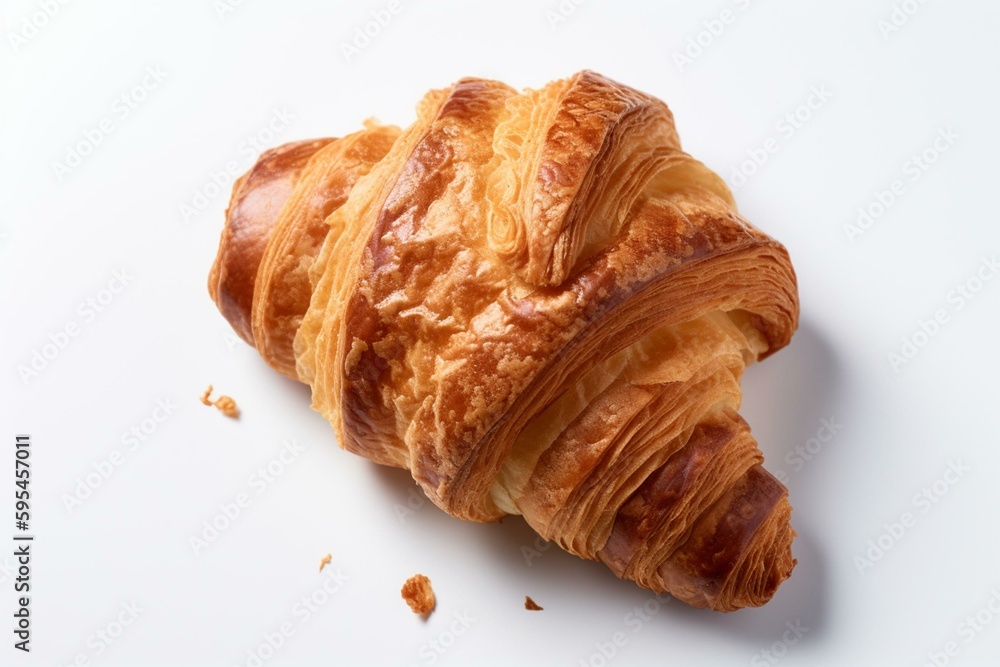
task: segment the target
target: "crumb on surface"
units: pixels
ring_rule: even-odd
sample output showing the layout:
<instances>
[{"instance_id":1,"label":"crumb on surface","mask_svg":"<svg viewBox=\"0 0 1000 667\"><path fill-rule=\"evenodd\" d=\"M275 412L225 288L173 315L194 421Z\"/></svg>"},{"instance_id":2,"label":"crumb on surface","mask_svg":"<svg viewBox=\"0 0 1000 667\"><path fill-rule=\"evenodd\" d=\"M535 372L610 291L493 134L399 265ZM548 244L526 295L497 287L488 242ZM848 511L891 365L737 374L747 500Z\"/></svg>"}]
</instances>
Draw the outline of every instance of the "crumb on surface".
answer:
<instances>
[{"instance_id":1,"label":"crumb on surface","mask_svg":"<svg viewBox=\"0 0 1000 667\"><path fill-rule=\"evenodd\" d=\"M422 615L426 618L434 609L436 602L435 596L428 578L420 573L409 578L404 584L401 590L401 594L403 598L414 613Z\"/></svg>"},{"instance_id":2,"label":"crumb on surface","mask_svg":"<svg viewBox=\"0 0 1000 667\"><path fill-rule=\"evenodd\" d=\"M210 397L213 390L213 385L209 385L203 394L200 399L203 404L209 406L214 406L227 417L236 418L239 416L239 409L234 399L225 395L221 396L213 402Z\"/></svg>"},{"instance_id":3,"label":"crumb on surface","mask_svg":"<svg viewBox=\"0 0 1000 667\"><path fill-rule=\"evenodd\" d=\"M319 570L321 573L324 567L332 562L332 554L327 554L320 560Z\"/></svg>"},{"instance_id":4,"label":"crumb on surface","mask_svg":"<svg viewBox=\"0 0 1000 667\"><path fill-rule=\"evenodd\" d=\"M235 402L235 400L228 396L223 395L215 401L215 407L221 411L225 416L234 418L239 416L239 409Z\"/></svg>"},{"instance_id":5,"label":"crumb on surface","mask_svg":"<svg viewBox=\"0 0 1000 667\"><path fill-rule=\"evenodd\" d=\"M524 609L534 611L539 611L543 610L543 607L539 606L530 596L525 596Z\"/></svg>"},{"instance_id":6,"label":"crumb on surface","mask_svg":"<svg viewBox=\"0 0 1000 667\"><path fill-rule=\"evenodd\" d=\"M213 405L213 403L209 398L213 390L213 385L210 384L203 394L200 399L203 404L209 406Z\"/></svg>"}]
</instances>

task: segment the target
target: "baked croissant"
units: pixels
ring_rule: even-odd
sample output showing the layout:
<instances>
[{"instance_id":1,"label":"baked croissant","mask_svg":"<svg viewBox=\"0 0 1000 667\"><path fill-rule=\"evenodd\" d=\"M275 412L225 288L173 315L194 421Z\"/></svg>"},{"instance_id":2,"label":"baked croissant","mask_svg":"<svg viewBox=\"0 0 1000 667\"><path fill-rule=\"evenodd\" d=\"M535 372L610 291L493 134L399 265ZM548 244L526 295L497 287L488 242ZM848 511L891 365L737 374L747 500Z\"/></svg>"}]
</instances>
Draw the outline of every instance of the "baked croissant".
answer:
<instances>
[{"instance_id":1,"label":"baked croissant","mask_svg":"<svg viewBox=\"0 0 1000 667\"><path fill-rule=\"evenodd\" d=\"M427 94L417 107L417 120L405 130L373 123L344 138L291 143L269 151L235 185L209 286L212 297L236 331L277 371L311 385L313 407L332 423L341 447L379 463L406 468L432 501L454 517L483 522L519 513L541 536L584 558L603 561L618 576L700 607L726 611L764 604L794 567L787 489L761 467L762 456L738 410L742 369L787 344L799 319L796 279L785 248L738 216L730 190L716 174L681 150L671 113L663 102L594 73L587 71L521 94L501 82L470 78Z\"/></svg>"}]
</instances>

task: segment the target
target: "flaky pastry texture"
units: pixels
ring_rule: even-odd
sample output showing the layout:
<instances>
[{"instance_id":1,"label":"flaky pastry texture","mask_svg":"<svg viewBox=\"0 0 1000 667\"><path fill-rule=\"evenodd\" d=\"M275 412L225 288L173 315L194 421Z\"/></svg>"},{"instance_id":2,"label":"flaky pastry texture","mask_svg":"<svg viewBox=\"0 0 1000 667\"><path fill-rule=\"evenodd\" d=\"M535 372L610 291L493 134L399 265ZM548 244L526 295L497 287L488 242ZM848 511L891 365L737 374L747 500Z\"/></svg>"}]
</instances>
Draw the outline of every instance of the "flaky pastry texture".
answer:
<instances>
[{"instance_id":1,"label":"flaky pastry texture","mask_svg":"<svg viewBox=\"0 0 1000 667\"><path fill-rule=\"evenodd\" d=\"M719 176L682 151L671 113L663 102L592 72L587 71L521 94L498 81L469 78L423 97L414 123L405 129L374 123L347 137L292 143L269 151L236 183L209 283L211 295L234 329L275 369L312 387L312 406L332 423L341 447L379 463L408 469L432 501L455 517L484 522L519 513L541 536L584 558L602 561L618 576L700 607L727 611L766 603L794 566L787 490L761 466L762 456L739 410L743 367L787 345L799 320L796 278L785 248L738 215L731 193Z\"/></svg>"}]
</instances>

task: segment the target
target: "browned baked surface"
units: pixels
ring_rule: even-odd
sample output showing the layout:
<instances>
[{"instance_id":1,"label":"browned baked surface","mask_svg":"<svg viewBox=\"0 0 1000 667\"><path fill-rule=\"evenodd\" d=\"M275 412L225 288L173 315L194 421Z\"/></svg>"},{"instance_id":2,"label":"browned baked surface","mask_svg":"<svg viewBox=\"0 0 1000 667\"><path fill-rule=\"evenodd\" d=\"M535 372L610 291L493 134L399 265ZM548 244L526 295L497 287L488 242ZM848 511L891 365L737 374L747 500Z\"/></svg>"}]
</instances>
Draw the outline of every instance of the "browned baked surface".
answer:
<instances>
[{"instance_id":1,"label":"browned baked surface","mask_svg":"<svg viewBox=\"0 0 1000 667\"><path fill-rule=\"evenodd\" d=\"M276 150L301 155L278 170L268 154L237 186L212 276L213 296L232 325L276 368L312 386L313 406L333 423L341 446L377 462L409 469L430 499L454 516L483 522L518 513L540 534L581 557L604 561L617 575L699 606L728 610L765 603L793 568L787 490L761 467L762 457L739 410L741 370L787 344L799 319L795 276L785 248L739 216L724 181L681 149L671 113L662 101L587 71L524 94L496 81L468 79L424 96L414 124L402 131L373 124L353 136L315 146L303 166L304 144ZM245 205L267 196L275 206Z\"/></svg>"},{"instance_id":2,"label":"browned baked surface","mask_svg":"<svg viewBox=\"0 0 1000 667\"><path fill-rule=\"evenodd\" d=\"M234 186L217 255L209 277L209 291L220 310L240 336L248 343L254 344L250 317L257 273L277 218L308 160L332 139L319 139L291 143L266 151L249 171L238 179Z\"/></svg>"}]
</instances>

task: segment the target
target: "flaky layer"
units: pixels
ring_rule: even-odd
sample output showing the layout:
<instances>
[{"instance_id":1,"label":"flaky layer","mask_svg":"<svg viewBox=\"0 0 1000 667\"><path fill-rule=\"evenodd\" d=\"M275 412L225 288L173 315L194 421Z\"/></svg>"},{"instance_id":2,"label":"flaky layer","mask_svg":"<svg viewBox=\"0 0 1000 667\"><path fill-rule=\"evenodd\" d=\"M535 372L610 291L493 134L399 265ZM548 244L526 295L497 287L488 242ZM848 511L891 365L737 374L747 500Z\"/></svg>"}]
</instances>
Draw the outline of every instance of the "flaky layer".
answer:
<instances>
[{"instance_id":1,"label":"flaky layer","mask_svg":"<svg viewBox=\"0 0 1000 667\"><path fill-rule=\"evenodd\" d=\"M219 308L274 367L311 385L314 407L333 423L342 447L378 462L408 468L432 501L455 516L482 522L520 513L542 536L585 558L604 561L617 575L696 604L726 611L765 603L793 568L787 491L760 466L763 457L738 411L742 368L787 344L798 321L795 277L785 249L739 216L723 180L681 150L672 116L663 102L589 71L522 95L500 82L469 78L425 96L415 123L403 131L375 125L341 140L288 146L266 155L237 185L211 282Z\"/></svg>"}]
</instances>

